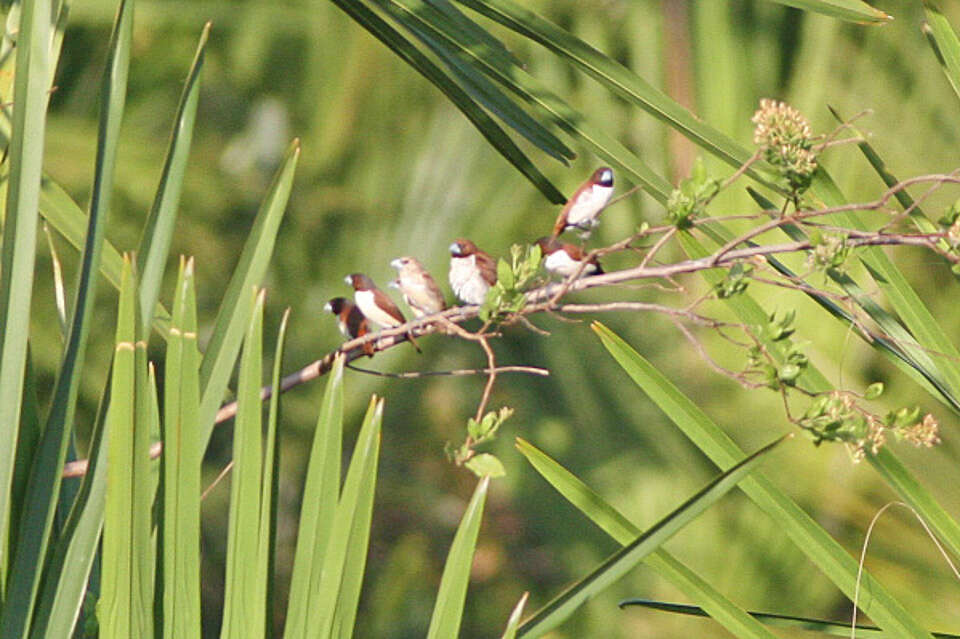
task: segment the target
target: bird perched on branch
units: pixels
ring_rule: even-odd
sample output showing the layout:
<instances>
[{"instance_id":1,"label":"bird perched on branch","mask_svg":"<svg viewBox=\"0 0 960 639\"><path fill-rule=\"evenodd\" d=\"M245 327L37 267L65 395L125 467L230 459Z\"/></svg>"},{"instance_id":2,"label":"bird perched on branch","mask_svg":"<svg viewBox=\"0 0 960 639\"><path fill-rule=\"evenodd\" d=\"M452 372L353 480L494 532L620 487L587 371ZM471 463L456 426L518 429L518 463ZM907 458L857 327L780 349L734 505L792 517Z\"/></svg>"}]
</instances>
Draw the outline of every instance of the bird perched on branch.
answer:
<instances>
[{"instance_id":1,"label":"bird perched on branch","mask_svg":"<svg viewBox=\"0 0 960 639\"><path fill-rule=\"evenodd\" d=\"M491 256L478 248L472 241L460 238L450 245L449 249L451 254L449 280L454 293L462 301L469 304L483 304L487 291L496 283L497 279L496 263Z\"/></svg>"},{"instance_id":2,"label":"bird perched on branch","mask_svg":"<svg viewBox=\"0 0 960 639\"><path fill-rule=\"evenodd\" d=\"M356 305L351 301L343 297L336 297L331 299L325 304L324 310L336 315L338 327L342 335L349 340L365 336L370 333L368 320ZM363 345L364 352L371 358L374 354L373 344L369 342Z\"/></svg>"},{"instance_id":3,"label":"bird perched on branch","mask_svg":"<svg viewBox=\"0 0 960 639\"><path fill-rule=\"evenodd\" d=\"M549 273L568 278L579 271L581 263L586 259L586 253L581 247L568 243L562 243L551 237L541 237L535 243L540 247L544 260L544 267ZM602 274L603 270L597 259L594 257L588 260L581 273L583 275Z\"/></svg>"},{"instance_id":4,"label":"bird perched on branch","mask_svg":"<svg viewBox=\"0 0 960 639\"><path fill-rule=\"evenodd\" d=\"M611 199L614 188L613 170L604 166L595 171L589 179L579 187L563 208L556 221L551 238L557 238L565 229L576 228L581 229L583 238L589 237L592 228L599 222L598 217Z\"/></svg>"},{"instance_id":5,"label":"bird perched on branch","mask_svg":"<svg viewBox=\"0 0 960 639\"><path fill-rule=\"evenodd\" d=\"M381 328L391 328L399 326L405 323L406 319L392 299L379 289L369 277L359 272L346 276L345 280L347 284L353 287L355 304L367 319L373 324ZM408 331L407 336L418 352L422 352L412 335Z\"/></svg>"},{"instance_id":6,"label":"bird perched on branch","mask_svg":"<svg viewBox=\"0 0 960 639\"><path fill-rule=\"evenodd\" d=\"M420 317L440 312L446 308L443 295L434 279L415 258L406 256L392 260L390 264L398 271L398 278L389 284L401 292L405 303L409 306L415 317Z\"/></svg>"}]
</instances>

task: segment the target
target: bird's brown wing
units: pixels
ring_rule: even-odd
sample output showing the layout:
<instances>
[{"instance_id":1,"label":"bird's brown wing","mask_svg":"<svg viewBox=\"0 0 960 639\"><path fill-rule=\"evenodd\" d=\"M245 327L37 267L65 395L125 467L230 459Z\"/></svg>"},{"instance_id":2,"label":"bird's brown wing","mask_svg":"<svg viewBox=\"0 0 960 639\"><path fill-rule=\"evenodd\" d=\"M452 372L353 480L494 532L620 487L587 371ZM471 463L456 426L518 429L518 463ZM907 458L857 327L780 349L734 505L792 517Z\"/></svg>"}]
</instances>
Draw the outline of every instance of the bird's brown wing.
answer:
<instances>
[{"instance_id":1,"label":"bird's brown wing","mask_svg":"<svg viewBox=\"0 0 960 639\"><path fill-rule=\"evenodd\" d=\"M434 300L439 300L441 310L446 308L446 303L442 292L436 282L430 274L424 271L421 274L422 283L425 293Z\"/></svg>"},{"instance_id":2,"label":"bird's brown wing","mask_svg":"<svg viewBox=\"0 0 960 639\"><path fill-rule=\"evenodd\" d=\"M374 289L374 303L382 310L402 324L406 321L404 316L392 299L379 289Z\"/></svg>"},{"instance_id":3,"label":"bird's brown wing","mask_svg":"<svg viewBox=\"0 0 960 639\"><path fill-rule=\"evenodd\" d=\"M475 262L480 274L484 281L492 287L497 281L497 272L496 263L492 257L486 253L478 250L475 254L476 257Z\"/></svg>"}]
</instances>

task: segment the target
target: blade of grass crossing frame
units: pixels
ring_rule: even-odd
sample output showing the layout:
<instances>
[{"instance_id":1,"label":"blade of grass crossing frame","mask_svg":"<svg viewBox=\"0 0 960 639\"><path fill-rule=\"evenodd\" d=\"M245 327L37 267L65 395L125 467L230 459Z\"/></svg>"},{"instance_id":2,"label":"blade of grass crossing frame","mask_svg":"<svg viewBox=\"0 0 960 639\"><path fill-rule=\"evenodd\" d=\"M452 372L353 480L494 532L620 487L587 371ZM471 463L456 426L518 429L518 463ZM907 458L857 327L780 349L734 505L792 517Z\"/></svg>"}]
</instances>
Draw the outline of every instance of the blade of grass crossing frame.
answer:
<instances>
[{"instance_id":1,"label":"blade of grass crossing frame","mask_svg":"<svg viewBox=\"0 0 960 639\"><path fill-rule=\"evenodd\" d=\"M196 425L199 411L199 353L197 345L197 317L194 281L194 261L181 257L178 278L174 291L173 319L167 346L164 395L163 454L163 538L163 636L168 639L199 639L201 630L200 589L200 532L201 452Z\"/></svg>"},{"instance_id":2,"label":"blade of grass crossing frame","mask_svg":"<svg viewBox=\"0 0 960 639\"><path fill-rule=\"evenodd\" d=\"M471 41L456 29L446 29L447 20L428 9L421 0L376 0L380 5L419 38L423 33L448 47L527 101L564 131L588 145L596 154L638 182L658 201L664 204L673 187L632 152L592 123L523 69L511 64L500 64L481 55L471 47ZM442 26L438 27L431 20Z\"/></svg>"},{"instance_id":3,"label":"blade of grass crossing frame","mask_svg":"<svg viewBox=\"0 0 960 639\"><path fill-rule=\"evenodd\" d=\"M273 393L269 401L267 434L261 490L260 522L256 580L257 586L254 627L263 627L265 636L272 636L274 600L274 567L276 536L276 504L278 485L279 451L276 445L277 429L280 413L280 403L281 393ZM283 367L283 353L290 312L289 307L284 313L279 327L275 349L271 383L271 388L279 388Z\"/></svg>"},{"instance_id":4,"label":"blade of grass crossing frame","mask_svg":"<svg viewBox=\"0 0 960 639\"><path fill-rule=\"evenodd\" d=\"M100 611L100 636L106 639L153 636L153 624L151 516L152 495L149 491L149 401L145 343L137 338L138 320L136 282L131 258L125 257L118 316L110 404L106 417L107 459L107 478L103 538L102 592L98 607Z\"/></svg>"},{"instance_id":5,"label":"blade of grass crossing frame","mask_svg":"<svg viewBox=\"0 0 960 639\"><path fill-rule=\"evenodd\" d=\"M485 476L478 484L462 518L455 535L446 560L428 632L427 639L441 639L458 636L459 632L470 574L490 478Z\"/></svg>"},{"instance_id":6,"label":"blade of grass crossing frame","mask_svg":"<svg viewBox=\"0 0 960 639\"><path fill-rule=\"evenodd\" d=\"M780 4L804 10L823 14L827 16L851 22L875 25L885 24L894 18L884 12L874 8L860 0L767 0Z\"/></svg>"},{"instance_id":7,"label":"blade of grass crossing frame","mask_svg":"<svg viewBox=\"0 0 960 639\"><path fill-rule=\"evenodd\" d=\"M924 0L924 8L927 21L923 26L923 30L941 65L949 83L960 98L960 41L950 24L937 5L929 0Z\"/></svg>"},{"instance_id":8,"label":"blade of grass crossing frame","mask_svg":"<svg viewBox=\"0 0 960 639\"><path fill-rule=\"evenodd\" d=\"M256 614L255 607L264 603L256 601L260 511L262 406L260 398L260 389L262 382L262 338L264 294L262 290L254 296L251 313L248 317L239 374L237 395L238 409L235 423L227 547L223 619L220 635L222 639L255 639L263 636L264 627L255 625Z\"/></svg>"},{"instance_id":9,"label":"blade of grass crossing frame","mask_svg":"<svg viewBox=\"0 0 960 639\"><path fill-rule=\"evenodd\" d=\"M47 224L44 222L43 227L44 233L47 239L51 260L55 300L57 312L57 318L60 326L61 334L61 338L65 341L67 337L68 325L67 321L68 314L65 289L61 264L52 235Z\"/></svg>"},{"instance_id":10,"label":"blade of grass crossing frame","mask_svg":"<svg viewBox=\"0 0 960 639\"><path fill-rule=\"evenodd\" d=\"M752 616L766 625L785 628L806 630L836 636L850 637L851 629L849 622L835 622L810 618L771 613L749 612ZM708 614L699 607L688 605L638 599L625 600L619 604L621 609L630 606L636 606L678 614L704 617ZM875 626L864 625L857 623L856 633L857 637L886 637L890 636ZM960 639L960 635L956 635L945 633L931 633L939 639Z\"/></svg>"},{"instance_id":11,"label":"blade of grass crossing frame","mask_svg":"<svg viewBox=\"0 0 960 639\"><path fill-rule=\"evenodd\" d=\"M17 530L25 504L25 498L30 471L41 435L41 425L37 395L36 381L33 371L29 346L25 365L22 407L18 431L17 446L12 476L10 502L11 506L10 517L10 530ZM11 556L15 549L16 536L12 536L6 541L7 545L1 551Z\"/></svg>"},{"instance_id":12,"label":"blade of grass crossing frame","mask_svg":"<svg viewBox=\"0 0 960 639\"><path fill-rule=\"evenodd\" d=\"M318 590L314 595L309 624L314 637L326 638L335 636L338 608L345 591L345 585L360 578L356 575L345 576L346 571L356 569L356 563L348 565L348 558L356 558L356 553L350 553L351 536L354 532L356 523L362 517L361 504L373 496L365 493L372 493L379 453L383 400L373 395L360 430L336 511L328 545L324 554Z\"/></svg>"},{"instance_id":13,"label":"blade of grass crossing frame","mask_svg":"<svg viewBox=\"0 0 960 639\"><path fill-rule=\"evenodd\" d=\"M516 446L542 477L583 514L618 542L626 545L642 534L642 530L631 522L598 494L554 460L525 440L517 438ZM735 636L743 638L750 637L757 639L776 639L774 635L767 630L744 610L735 604L664 549L660 548L643 559L646 563L685 594L709 611L709 615Z\"/></svg>"},{"instance_id":14,"label":"blade of grass crossing frame","mask_svg":"<svg viewBox=\"0 0 960 639\"><path fill-rule=\"evenodd\" d=\"M306 639L309 635L309 617L313 599L319 587L324 557L331 533L340 490L343 407L343 356L338 356L334 361L323 397L313 441L305 480L291 580L284 637L288 639Z\"/></svg>"},{"instance_id":15,"label":"blade of grass crossing frame","mask_svg":"<svg viewBox=\"0 0 960 639\"><path fill-rule=\"evenodd\" d=\"M743 454L740 448L694 403L628 344L602 324L595 322L592 326L603 344L622 368L687 437L715 463L722 467L731 465ZM741 488L794 542L848 598L853 599L858 577L857 561L801 508L760 473L743 481ZM930 639L930 635L887 590L867 572L862 571L861 590L872 594L869 600L861 598L858 606L877 623L895 636Z\"/></svg>"},{"instance_id":16,"label":"blade of grass crossing frame","mask_svg":"<svg viewBox=\"0 0 960 639\"><path fill-rule=\"evenodd\" d=\"M149 326L155 308L172 238L194 126L200 86L199 78L203 65L205 47L211 27L209 21L203 29L194 59L181 96L159 186L149 215L144 227L138 250L138 270L141 282L140 297L143 326Z\"/></svg>"},{"instance_id":17,"label":"blade of grass crossing frame","mask_svg":"<svg viewBox=\"0 0 960 639\"><path fill-rule=\"evenodd\" d=\"M293 140L258 213L221 303L212 335L203 356L200 373L201 387L201 400L199 421L201 450L205 450L214 425L215 416L224 397L234 365L250 316L250 290L259 285L265 274L271 258L280 224L287 204L300 151L299 140Z\"/></svg>"},{"instance_id":18,"label":"blade of grass crossing frame","mask_svg":"<svg viewBox=\"0 0 960 639\"><path fill-rule=\"evenodd\" d=\"M520 599L514 608L508 620L507 626L501 638L502 639L515 639L519 624L530 592L525 592Z\"/></svg>"},{"instance_id":19,"label":"blade of grass crossing frame","mask_svg":"<svg viewBox=\"0 0 960 639\"><path fill-rule=\"evenodd\" d=\"M21 636L28 630L39 583L38 567L46 553L61 480L61 475L74 414L95 296L104 232L112 189L118 137L124 107L133 15L132 4L121 1L108 49L108 59L101 86L98 144L87 234L81 259L80 272L67 344L52 394L51 406L40 445L38 463L34 465L27 496L29 508L23 523L31 533L18 548L13 573L18 582L16 589L12 589L0 617L0 636ZM49 47L49 40L44 40L44 48Z\"/></svg>"},{"instance_id":20,"label":"blade of grass crossing frame","mask_svg":"<svg viewBox=\"0 0 960 639\"><path fill-rule=\"evenodd\" d=\"M0 247L0 424L14 425L20 422L28 345L30 312L36 251L37 213L42 167L49 67L50 4L30 2L20 14L18 33L20 55L16 58L13 131L9 152L10 171L2 243ZM17 441L17 428L0 428L0 548L6 548L10 536L17 534L10 529L11 487ZM7 599L9 556L5 551L0 554L0 599Z\"/></svg>"},{"instance_id":21,"label":"blade of grass crossing frame","mask_svg":"<svg viewBox=\"0 0 960 639\"><path fill-rule=\"evenodd\" d=\"M792 435L788 435L769 444L741 461L723 473L667 516L655 524L646 532L604 561L590 574L571 586L547 604L521 626L518 633L519 637L540 637L556 627L570 616L580 605L612 584L623 576L646 556L653 552L727 493L758 466L774 448Z\"/></svg>"},{"instance_id":22,"label":"blade of grass crossing frame","mask_svg":"<svg viewBox=\"0 0 960 639\"><path fill-rule=\"evenodd\" d=\"M537 188L551 203L562 203L566 199L533 164L505 132L465 91L426 56L377 15L362 4L345 0L333 0L336 5L441 91L458 108L493 147Z\"/></svg>"}]
</instances>

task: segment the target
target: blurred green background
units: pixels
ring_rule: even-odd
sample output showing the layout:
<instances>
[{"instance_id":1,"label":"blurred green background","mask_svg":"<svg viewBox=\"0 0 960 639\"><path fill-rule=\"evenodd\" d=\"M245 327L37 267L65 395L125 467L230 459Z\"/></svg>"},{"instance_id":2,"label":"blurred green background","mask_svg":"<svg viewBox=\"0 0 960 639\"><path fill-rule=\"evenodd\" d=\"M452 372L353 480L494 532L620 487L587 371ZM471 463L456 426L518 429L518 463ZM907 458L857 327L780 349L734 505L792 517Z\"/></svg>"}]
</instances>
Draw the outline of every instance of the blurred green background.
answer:
<instances>
[{"instance_id":1,"label":"blurred green background","mask_svg":"<svg viewBox=\"0 0 960 639\"><path fill-rule=\"evenodd\" d=\"M320 357L340 343L333 320L321 312L327 298L347 293L342 276L362 270L383 286L393 275L390 258L415 254L446 287L447 246L454 237L468 236L495 256L546 233L558 211L496 153L440 93L328 2L140 2L109 239L121 250L134 247L152 199L180 89L204 21L213 20L191 159L172 254L196 255L201 320L208 328L266 185L290 138L301 137L304 152L268 282L268 325L275 329L285 306L293 308L285 368L290 372ZM750 117L761 97L783 98L806 113L819 134L835 129L828 103L847 117L870 109L858 122L899 178L956 169L960 106L923 37L921 2L874 2L896 18L883 28L852 25L768 3L743 0L538 0L529 6L617 59L744 145L752 141ZM509 471L491 487L461 637L495 637L522 591L531 590L531 611L618 547L555 494L512 449L514 435L527 438L583 478L638 523L650 525L708 481L717 469L668 423L604 352L585 321L572 323L542 316L535 321L550 337L511 327L494 346L500 363L548 366L551 378L501 376L490 403L517 409L493 447ZM475 479L444 459L444 442L459 440L482 392L482 377L391 380L347 372L348 424L357 425L370 392L387 397L371 548L356 637L423 637L447 549ZM750 502L734 492L669 543L667 548L746 608L847 620L851 606ZM752 288L768 309L798 309L799 332L814 363L840 385L859 390L875 380L887 384L886 408L913 402L941 416L944 443L933 451L896 450L953 515L960 512L960 487L955 482L957 420L846 329L789 290ZM89 0L73 5L50 111L45 168L82 204L89 195L96 144L96 95L115 4ZM712 372L671 323L662 317L626 314L602 318L672 378L744 447L753 449L790 429L776 394L746 390ZM894 497L867 465L854 465L840 446L814 447L803 439L783 448L765 470L855 555L873 514ZM533 74L676 184L688 172L697 150L646 114L611 95L551 54L480 19L505 41ZM911 514L896 508L885 515L871 541L869 569L932 630L960 631L955 580ZM555 637L726 636L713 622L637 610L617 611L616 602L630 596L677 601L679 593L642 565L555 632ZM285 395L282 441L279 602L284 602L302 479L322 384L314 381ZM399 347L361 364L385 371L438 370L485 365L478 346L436 335L423 340L424 355ZM955 280L941 262L928 254L903 249L895 256L950 335L959 334ZM219 610L229 490L224 482L204 501L204 610ZM108 366L115 292L101 289L100 328L89 354L79 419L87 431ZM850 200L873 200L884 188L852 144L829 150L822 159ZM642 221L662 221L664 212L652 199L638 194L608 209L591 243L598 246L621 239ZM520 142L546 174L568 195L599 163L584 149L568 169ZM691 277L682 293L626 286L580 298L650 300L682 306L704 289ZM49 258L40 261L35 329L56 331ZM230 458L230 425L215 431L204 472L211 482ZM36 340L35 361L48 387L59 357L57 336ZM714 216L754 211L740 184L717 200ZM697 333L717 360L736 369L745 356L708 333ZM76 254L58 241L68 278L75 274ZM933 212L958 196L944 188L926 207ZM708 158L707 167L720 178L732 170ZM220 620L207 611L204 625L213 637ZM955 28L960 24L960 8L943 7Z\"/></svg>"}]
</instances>

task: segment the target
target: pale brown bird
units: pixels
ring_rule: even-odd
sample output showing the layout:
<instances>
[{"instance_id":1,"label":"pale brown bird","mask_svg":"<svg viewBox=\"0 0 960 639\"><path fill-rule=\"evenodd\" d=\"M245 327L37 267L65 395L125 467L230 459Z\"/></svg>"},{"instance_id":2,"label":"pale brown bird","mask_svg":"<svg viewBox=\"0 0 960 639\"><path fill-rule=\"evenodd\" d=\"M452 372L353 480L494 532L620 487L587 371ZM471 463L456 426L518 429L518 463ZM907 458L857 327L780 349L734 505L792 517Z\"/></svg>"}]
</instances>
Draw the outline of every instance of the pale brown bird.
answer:
<instances>
[{"instance_id":1,"label":"pale brown bird","mask_svg":"<svg viewBox=\"0 0 960 639\"><path fill-rule=\"evenodd\" d=\"M483 304L487 292L497 281L496 263L491 256L478 248L472 241L461 238L450 245L451 258L450 263L449 280L454 293L459 299L468 304Z\"/></svg>"},{"instance_id":2,"label":"pale brown bird","mask_svg":"<svg viewBox=\"0 0 960 639\"><path fill-rule=\"evenodd\" d=\"M398 270L398 278L389 284L399 289L405 302L409 306L415 317L421 317L443 311L446 306L443 295L434 279L414 257L405 256L391 260L391 266Z\"/></svg>"},{"instance_id":3,"label":"pale brown bird","mask_svg":"<svg viewBox=\"0 0 960 639\"><path fill-rule=\"evenodd\" d=\"M614 181L612 168L602 167L595 171L589 179L581 185L565 205L558 217L554 226L552 237L556 238L565 230L571 228L577 228L583 231L583 236L589 236L592 229L598 223L600 214L611 199L614 189Z\"/></svg>"}]
</instances>

